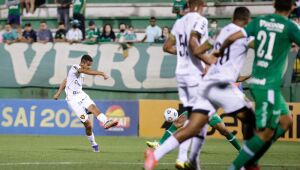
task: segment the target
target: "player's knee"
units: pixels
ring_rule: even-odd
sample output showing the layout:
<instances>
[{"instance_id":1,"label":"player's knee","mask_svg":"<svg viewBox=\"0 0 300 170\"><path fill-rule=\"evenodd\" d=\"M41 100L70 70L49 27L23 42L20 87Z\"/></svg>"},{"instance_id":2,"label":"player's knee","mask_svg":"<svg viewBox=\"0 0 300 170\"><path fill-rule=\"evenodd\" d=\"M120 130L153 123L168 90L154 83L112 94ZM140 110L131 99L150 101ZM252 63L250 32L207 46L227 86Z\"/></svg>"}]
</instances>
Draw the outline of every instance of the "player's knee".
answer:
<instances>
[{"instance_id":1,"label":"player's knee","mask_svg":"<svg viewBox=\"0 0 300 170\"><path fill-rule=\"evenodd\" d=\"M292 125L293 122L292 117L291 115L284 115L286 116L281 116L280 119L280 124L282 127L282 128L286 130L290 128L289 127Z\"/></svg>"},{"instance_id":2,"label":"player's knee","mask_svg":"<svg viewBox=\"0 0 300 170\"><path fill-rule=\"evenodd\" d=\"M257 133L257 134L262 140L266 142L271 140L274 134L274 130L267 128L263 128L265 129L259 129Z\"/></svg>"}]
</instances>

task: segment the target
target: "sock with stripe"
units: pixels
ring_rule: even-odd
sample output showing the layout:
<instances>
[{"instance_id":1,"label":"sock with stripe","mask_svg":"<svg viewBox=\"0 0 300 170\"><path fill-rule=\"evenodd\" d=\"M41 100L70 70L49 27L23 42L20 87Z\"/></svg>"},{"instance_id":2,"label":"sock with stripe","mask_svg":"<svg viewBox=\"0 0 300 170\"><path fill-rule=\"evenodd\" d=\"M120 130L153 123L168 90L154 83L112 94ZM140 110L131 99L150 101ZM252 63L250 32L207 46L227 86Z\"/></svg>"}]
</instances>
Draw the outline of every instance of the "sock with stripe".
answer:
<instances>
[{"instance_id":1,"label":"sock with stripe","mask_svg":"<svg viewBox=\"0 0 300 170\"><path fill-rule=\"evenodd\" d=\"M229 136L226 136L227 140L239 151L241 148L241 147L235 136L231 133L229 133Z\"/></svg>"},{"instance_id":2,"label":"sock with stripe","mask_svg":"<svg viewBox=\"0 0 300 170\"><path fill-rule=\"evenodd\" d=\"M173 136L173 133L177 131L177 129L174 125L173 123L165 132L161 139L160 139L159 143L160 145L164 143L172 134Z\"/></svg>"},{"instance_id":3,"label":"sock with stripe","mask_svg":"<svg viewBox=\"0 0 300 170\"><path fill-rule=\"evenodd\" d=\"M285 130L280 126L282 125L278 125L276 129L275 128L275 133L273 137L271 142L266 142L264 146L259 151L246 165L247 166L253 165L257 165L259 160L266 152L276 140L282 136L285 132Z\"/></svg>"},{"instance_id":4,"label":"sock with stripe","mask_svg":"<svg viewBox=\"0 0 300 170\"><path fill-rule=\"evenodd\" d=\"M248 140L240 151L239 155L237 157L233 162L233 163L229 168L229 170L238 170L245 165L248 161L252 159L259 150L262 149L265 144L266 143L262 140L256 135L249 140Z\"/></svg>"}]
</instances>

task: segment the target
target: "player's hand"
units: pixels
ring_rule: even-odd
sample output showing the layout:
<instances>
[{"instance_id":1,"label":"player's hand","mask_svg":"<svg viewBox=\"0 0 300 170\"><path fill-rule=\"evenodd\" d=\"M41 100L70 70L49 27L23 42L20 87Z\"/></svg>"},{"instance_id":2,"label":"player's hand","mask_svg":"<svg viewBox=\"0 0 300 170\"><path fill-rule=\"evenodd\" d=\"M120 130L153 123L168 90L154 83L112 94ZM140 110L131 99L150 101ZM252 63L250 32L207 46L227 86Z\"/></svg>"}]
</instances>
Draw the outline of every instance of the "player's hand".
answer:
<instances>
[{"instance_id":1,"label":"player's hand","mask_svg":"<svg viewBox=\"0 0 300 170\"><path fill-rule=\"evenodd\" d=\"M219 50L217 50L215 51L212 52L214 53L210 54L216 57L222 57L224 54L225 53Z\"/></svg>"},{"instance_id":2,"label":"player's hand","mask_svg":"<svg viewBox=\"0 0 300 170\"><path fill-rule=\"evenodd\" d=\"M54 101L55 100L57 100L58 99L60 95L57 93L53 96Z\"/></svg>"}]
</instances>

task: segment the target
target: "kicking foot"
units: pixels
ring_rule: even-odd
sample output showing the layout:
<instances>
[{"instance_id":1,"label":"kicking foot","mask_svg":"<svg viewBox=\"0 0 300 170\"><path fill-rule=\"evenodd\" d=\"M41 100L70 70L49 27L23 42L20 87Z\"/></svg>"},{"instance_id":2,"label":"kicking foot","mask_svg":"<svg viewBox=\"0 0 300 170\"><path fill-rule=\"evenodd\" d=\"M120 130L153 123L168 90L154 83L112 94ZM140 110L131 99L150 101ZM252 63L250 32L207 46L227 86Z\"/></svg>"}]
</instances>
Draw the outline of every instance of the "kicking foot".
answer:
<instances>
[{"instance_id":1,"label":"kicking foot","mask_svg":"<svg viewBox=\"0 0 300 170\"><path fill-rule=\"evenodd\" d=\"M92 146L93 152L99 152L99 146L98 145L94 145Z\"/></svg>"},{"instance_id":2,"label":"kicking foot","mask_svg":"<svg viewBox=\"0 0 300 170\"><path fill-rule=\"evenodd\" d=\"M118 125L118 121L114 120L108 120L104 125L104 129L109 129L110 128Z\"/></svg>"},{"instance_id":3,"label":"kicking foot","mask_svg":"<svg viewBox=\"0 0 300 170\"><path fill-rule=\"evenodd\" d=\"M159 147L159 142L155 141L151 142L152 141L146 141L147 146L151 148L156 149Z\"/></svg>"},{"instance_id":4,"label":"kicking foot","mask_svg":"<svg viewBox=\"0 0 300 170\"><path fill-rule=\"evenodd\" d=\"M154 150L152 149L148 149L145 153L145 158L144 169L147 170L153 170L157 163L157 161L155 159L154 154Z\"/></svg>"}]
</instances>

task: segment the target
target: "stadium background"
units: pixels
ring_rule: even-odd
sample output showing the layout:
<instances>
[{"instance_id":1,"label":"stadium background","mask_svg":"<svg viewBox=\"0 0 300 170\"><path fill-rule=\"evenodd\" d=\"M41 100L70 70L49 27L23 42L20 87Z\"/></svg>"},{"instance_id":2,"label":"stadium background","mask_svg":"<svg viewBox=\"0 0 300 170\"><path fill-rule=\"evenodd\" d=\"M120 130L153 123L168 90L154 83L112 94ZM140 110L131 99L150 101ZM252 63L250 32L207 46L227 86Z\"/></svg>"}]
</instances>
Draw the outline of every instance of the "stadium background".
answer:
<instances>
[{"instance_id":1,"label":"stadium background","mask_svg":"<svg viewBox=\"0 0 300 170\"><path fill-rule=\"evenodd\" d=\"M76 136L84 134L84 128L69 109L62 94L60 101L51 100L59 84L64 78L70 65L79 62L81 55L87 52L95 59L93 68L109 72L111 79L105 82L99 78L87 77L85 86L85 90L107 116L117 119L121 122L119 126L105 132L95 119L94 121L95 135L100 136L140 136L138 140L142 141L146 138L157 138L165 131L162 126L164 123L162 114L165 108L172 107L179 109L179 105L174 76L176 58L162 51L162 44L150 43L136 43L129 50L129 57L124 59L117 43L100 43L91 45L62 43L33 44L17 43L10 45L0 43L0 50L0 135L0 139L11 138L24 138L19 134L34 135L59 135L62 140L65 135ZM149 24L149 16L155 16L160 27L167 26L171 28L176 19L172 12L172 3L168 0L129 0L125 2L121 0L88 0L86 11L86 24L91 20L95 21L97 27L101 28L104 23L111 23L116 33L119 24L123 23L134 26L138 39L143 39L145 29ZM300 75L300 63L298 51L293 50L290 54L282 89L284 95L293 114L294 125L281 140L299 142L300 138L300 85L298 84ZM268 1L243 2L230 0L226 1L212 1L207 1L207 7L204 12L208 19L217 19L219 29L231 21L230 17L234 8L241 5L249 7L254 17L258 15L273 13L272 2ZM32 16L22 18L22 24L30 22L35 30L39 29L40 20L45 20L53 33L57 26L56 6L53 0L49 0L37 8ZM241 139L240 124L236 119L223 115L220 109L220 114L231 131L235 131L239 139ZM4 25L7 21L7 7L2 5L0 12L0 25ZM213 129L209 129L209 138L223 138ZM243 71L245 75L249 74L251 66L246 64ZM253 56L253 51L249 51L249 60L245 63L250 63ZM124 139L119 137L103 139L109 141ZM250 99L246 83L244 84L244 91ZM26 140L34 139L34 136L28 136ZM291 158L293 164L300 162ZM296 149L300 144L292 144ZM5 0L0 0L0 4L4 4ZM219 142L212 139L212 143ZM298 168L293 166L287 169Z\"/></svg>"}]
</instances>

